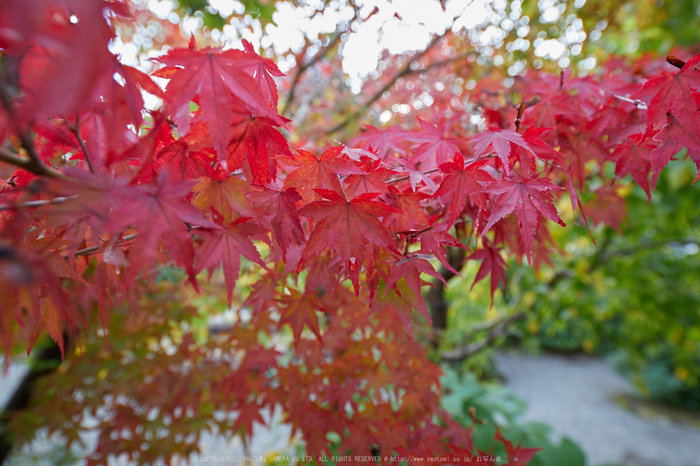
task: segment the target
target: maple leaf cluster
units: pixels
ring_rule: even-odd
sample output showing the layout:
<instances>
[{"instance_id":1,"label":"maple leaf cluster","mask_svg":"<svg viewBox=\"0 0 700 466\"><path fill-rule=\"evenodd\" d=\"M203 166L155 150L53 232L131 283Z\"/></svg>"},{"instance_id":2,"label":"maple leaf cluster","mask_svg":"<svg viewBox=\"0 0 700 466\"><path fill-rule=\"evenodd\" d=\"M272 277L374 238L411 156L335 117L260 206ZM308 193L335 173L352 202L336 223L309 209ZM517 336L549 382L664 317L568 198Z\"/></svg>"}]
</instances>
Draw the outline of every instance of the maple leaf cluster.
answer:
<instances>
[{"instance_id":1,"label":"maple leaf cluster","mask_svg":"<svg viewBox=\"0 0 700 466\"><path fill-rule=\"evenodd\" d=\"M510 91L525 100L537 94L535 104L514 106L504 101L505 87L478 86L473 93L478 105L460 110L446 108L418 122L418 129L370 127L343 145L321 149L312 144L292 148L282 131L295 131L278 112L277 67L245 41L243 51L189 44L154 59L161 67L150 75L123 64L108 49L114 19L130 15L128 3L89 0L7 0L0 5L1 94L0 127L2 171L7 175L0 196L0 338L7 355L21 338L30 350L44 330L64 349L64 336L89 327L90 317L96 309L106 327L111 310L126 303L133 313L142 312L145 285L158 267L174 265L184 271L189 286L198 291L201 272L222 269L230 307L244 258L259 267L260 276L244 306L252 312L252 329L269 333L290 327L296 355L311 372L296 364L281 365L268 350L256 352L255 333L231 334L248 359L231 373L241 377L249 362L263 373L273 370L283 385L272 387L253 379L232 392L233 380L219 381L220 402L239 414L233 429L249 436L263 409L281 405L294 429L302 433L311 454L328 451L324 432L343 432L341 450L369 454L371 444L384 452L439 454L454 448L472 449L468 434L439 409L439 371L409 337L414 309L431 319L421 292L425 276L443 280L430 259L457 273L447 259L446 248L478 245L467 259L482 261L475 281L491 277L491 295L505 282L505 251L538 267L556 250L545 220L564 225L557 208L560 197L567 194L575 211L588 221L579 196L592 172L610 161L619 177L629 174L649 194L665 164L684 147L700 167L699 55L672 74L660 68L632 70L621 62L610 61L601 75L582 77L533 73L520 78ZM163 100L159 110L145 111L143 91ZM389 384L400 409L376 393ZM598 188L594 202L617 196L611 188ZM510 450L524 462L533 452L507 444ZM125 449L125 444L106 442L101 449Z\"/></svg>"}]
</instances>

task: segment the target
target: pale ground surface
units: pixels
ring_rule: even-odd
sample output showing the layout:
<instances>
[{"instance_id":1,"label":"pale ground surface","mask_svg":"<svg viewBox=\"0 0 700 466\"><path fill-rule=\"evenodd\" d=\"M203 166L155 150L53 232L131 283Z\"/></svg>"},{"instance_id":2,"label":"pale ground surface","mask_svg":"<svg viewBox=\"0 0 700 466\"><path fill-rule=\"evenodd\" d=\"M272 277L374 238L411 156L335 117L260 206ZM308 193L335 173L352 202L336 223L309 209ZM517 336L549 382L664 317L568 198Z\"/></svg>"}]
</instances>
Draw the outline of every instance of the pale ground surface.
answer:
<instances>
[{"instance_id":1,"label":"pale ground surface","mask_svg":"<svg viewBox=\"0 0 700 466\"><path fill-rule=\"evenodd\" d=\"M623 459L627 459L626 463L635 466L700 466L700 431L684 424L676 424L664 419L655 420L645 419L618 406L613 400L615 396L624 393L634 393L633 387L613 370L605 361L589 358L548 355L539 357L526 356L521 354L499 354L496 359L499 372L505 377L506 383L518 397L524 399L528 404L525 420L538 421L551 425L556 433L567 436L578 443L586 453L591 466L606 464L623 464Z\"/></svg>"},{"instance_id":2,"label":"pale ground surface","mask_svg":"<svg viewBox=\"0 0 700 466\"><path fill-rule=\"evenodd\" d=\"M531 357L518 354L498 354L497 359L498 369L506 379L506 384L521 398L528 402L529 408L525 415L526 420L539 421L552 425L555 435L567 436L579 443L587 454L590 466L624 463L629 466L700 466L700 430L667 421L645 419L624 410L612 401L616 395L633 392L633 388L603 361L589 358L554 356ZM294 455L296 449L289 442L290 429L279 422L279 416L273 416L270 423L273 427L269 430L256 426L254 439L245 451L239 439L229 440L216 436L207 436L201 440L202 454L235 457L246 455L259 456L273 453ZM0 406L5 404L25 371L20 364L12 364L7 375L0 374ZM15 455L9 464L14 466L27 464L52 465L52 460L30 462L26 455ZM56 446L56 442L42 441L34 444L34 458ZM202 461L198 458L191 458L191 464L218 464L213 461ZM86 441L94 445L96 438L87 436ZM263 464L257 460L249 464ZM114 461L114 465L127 463Z\"/></svg>"}]
</instances>

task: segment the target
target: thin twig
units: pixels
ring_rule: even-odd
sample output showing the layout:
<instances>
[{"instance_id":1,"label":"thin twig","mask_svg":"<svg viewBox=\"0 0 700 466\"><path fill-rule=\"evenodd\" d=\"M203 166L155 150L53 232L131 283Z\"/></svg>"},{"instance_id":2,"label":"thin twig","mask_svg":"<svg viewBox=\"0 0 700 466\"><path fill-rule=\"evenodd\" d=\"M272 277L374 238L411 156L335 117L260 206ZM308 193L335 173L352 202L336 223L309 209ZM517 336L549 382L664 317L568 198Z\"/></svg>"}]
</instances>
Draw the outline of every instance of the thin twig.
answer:
<instances>
[{"instance_id":1,"label":"thin twig","mask_svg":"<svg viewBox=\"0 0 700 466\"><path fill-rule=\"evenodd\" d=\"M420 59L440 41L444 36L444 34L435 36L423 51L415 53L412 58L407 61L397 74L378 91L364 104L357 110L348 116L341 122L331 129L326 131L326 134L333 134L345 128L350 122L355 120L369 109L371 105L379 99L387 91L402 77L411 73L411 63Z\"/></svg>"},{"instance_id":2,"label":"thin twig","mask_svg":"<svg viewBox=\"0 0 700 466\"><path fill-rule=\"evenodd\" d=\"M615 257L622 257L635 254L642 251L646 250L659 248L671 245L673 243L684 245L687 244L692 244L700 246L700 240L693 238L683 238L679 239L668 239L642 243L638 245L602 253L598 262L603 263Z\"/></svg>"},{"instance_id":3,"label":"thin twig","mask_svg":"<svg viewBox=\"0 0 700 466\"><path fill-rule=\"evenodd\" d=\"M521 311L511 315L505 319L500 321L496 321L496 324L490 327L489 331L485 337L477 342L465 344L456 350L443 351L440 356L443 361L454 362L458 362L467 358L488 347L492 342L498 338L508 336L511 332L507 327L512 323L525 317L525 313ZM466 340L470 340L471 335Z\"/></svg>"},{"instance_id":4,"label":"thin twig","mask_svg":"<svg viewBox=\"0 0 700 466\"><path fill-rule=\"evenodd\" d=\"M96 245L98 246L93 246L76 251L75 256L85 256L94 254L99 253L103 249L103 245ZM125 236L118 241L114 246L127 246L124 243L133 239L138 235L135 233L130 235ZM64 258L68 258L70 256L67 254L61 256Z\"/></svg>"},{"instance_id":5,"label":"thin twig","mask_svg":"<svg viewBox=\"0 0 700 466\"><path fill-rule=\"evenodd\" d=\"M90 172L94 174L94 170L86 148L82 139L79 133L79 115L76 115L75 125L70 125L65 117L64 121L69 130L74 134L84 155Z\"/></svg>"},{"instance_id":6,"label":"thin twig","mask_svg":"<svg viewBox=\"0 0 700 466\"><path fill-rule=\"evenodd\" d=\"M399 182L405 180L410 179L410 175L406 176L404 176L396 178L392 178L392 179L386 181L387 184ZM438 169L440 168L433 168L435 169L431 169L421 173L423 174L421 175L425 175L433 173L440 170Z\"/></svg>"},{"instance_id":7,"label":"thin twig","mask_svg":"<svg viewBox=\"0 0 700 466\"><path fill-rule=\"evenodd\" d=\"M20 144L27 154L29 158L28 160L2 148L2 152L0 160L10 163L37 175L52 178L64 178L63 174L57 171L43 162L36 151L33 140L27 132L21 131L15 131L20 140ZM0 100L8 113L10 118L14 120L16 116L10 100L6 94L3 86L0 86Z\"/></svg>"},{"instance_id":8,"label":"thin twig","mask_svg":"<svg viewBox=\"0 0 700 466\"><path fill-rule=\"evenodd\" d=\"M323 47L308 61L300 66L295 73L293 80L284 102L282 110L280 112L281 115L285 115L290 108L295 96L297 86L303 73L319 61L331 50L336 46L342 34L342 31L337 31L326 46ZM354 18L349 22L351 23L357 16L357 11Z\"/></svg>"},{"instance_id":9,"label":"thin twig","mask_svg":"<svg viewBox=\"0 0 700 466\"><path fill-rule=\"evenodd\" d=\"M617 95L613 96L620 100L636 105L638 108L646 110L648 108L647 104L640 100L634 100L623 96Z\"/></svg>"},{"instance_id":10,"label":"thin twig","mask_svg":"<svg viewBox=\"0 0 700 466\"><path fill-rule=\"evenodd\" d=\"M0 161L4 162L23 168L28 169L29 163L30 165L30 160L24 158L19 155L8 150L3 147L0 147Z\"/></svg>"},{"instance_id":11,"label":"thin twig","mask_svg":"<svg viewBox=\"0 0 700 466\"><path fill-rule=\"evenodd\" d=\"M16 208L27 208L38 207L46 205L56 204L60 204L77 198L79 196L75 195L74 196L60 197L55 198L46 200L42 200L30 201L22 203L14 204L0 204L0 211L4 210L8 210Z\"/></svg>"}]
</instances>

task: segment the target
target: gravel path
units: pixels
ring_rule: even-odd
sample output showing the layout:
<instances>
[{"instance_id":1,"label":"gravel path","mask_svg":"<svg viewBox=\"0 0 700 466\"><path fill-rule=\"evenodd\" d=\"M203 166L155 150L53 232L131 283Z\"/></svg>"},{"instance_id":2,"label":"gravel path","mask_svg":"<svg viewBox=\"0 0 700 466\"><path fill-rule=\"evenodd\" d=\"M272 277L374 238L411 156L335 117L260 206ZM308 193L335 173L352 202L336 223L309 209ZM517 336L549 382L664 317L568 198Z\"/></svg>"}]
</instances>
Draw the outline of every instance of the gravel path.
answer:
<instances>
[{"instance_id":1,"label":"gravel path","mask_svg":"<svg viewBox=\"0 0 700 466\"><path fill-rule=\"evenodd\" d=\"M498 355L496 359L499 371L506 378L506 383L516 395L528 402L529 407L524 416L525 420L540 421L551 425L558 434L565 435L578 442L587 454L589 465L618 464L668 466L700 466L700 430L665 420L649 420L624 410L613 401L614 396L625 393L634 393L634 388L603 361L590 358L547 355L536 357L508 353Z\"/></svg>"}]
</instances>

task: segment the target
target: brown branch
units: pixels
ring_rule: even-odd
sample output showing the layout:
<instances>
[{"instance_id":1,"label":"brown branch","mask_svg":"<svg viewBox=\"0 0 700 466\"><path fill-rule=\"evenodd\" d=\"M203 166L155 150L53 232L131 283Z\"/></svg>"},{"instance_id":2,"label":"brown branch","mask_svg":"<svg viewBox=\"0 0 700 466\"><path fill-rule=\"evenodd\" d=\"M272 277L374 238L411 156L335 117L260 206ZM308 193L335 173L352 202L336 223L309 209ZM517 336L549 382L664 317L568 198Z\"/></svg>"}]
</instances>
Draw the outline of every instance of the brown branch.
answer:
<instances>
[{"instance_id":1,"label":"brown branch","mask_svg":"<svg viewBox=\"0 0 700 466\"><path fill-rule=\"evenodd\" d=\"M392 178L392 179L386 181L387 184L399 182L405 180L410 179L410 175L408 176L404 176L396 178ZM421 173L424 175L432 173L439 171L439 168L434 168Z\"/></svg>"},{"instance_id":2,"label":"brown branch","mask_svg":"<svg viewBox=\"0 0 700 466\"><path fill-rule=\"evenodd\" d=\"M104 248L104 244L85 248L80 250L76 251L75 256L83 256L95 254L100 252ZM137 233L132 233L134 234L127 235L123 237L115 243L115 246L119 246L121 247L130 245L133 243L126 243L137 237ZM187 225L189 231L195 230L199 228L199 226L195 226ZM64 258L69 258L68 253L61 256ZM101 237L100 240L104 241Z\"/></svg>"},{"instance_id":3,"label":"brown branch","mask_svg":"<svg viewBox=\"0 0 700 466\"><path fill-rule=\"evenodd\" d=\"M75 256L85 256L94 254L99 253L103 249L104 245L97 245L76 251ZM114 246L125 246L128 244L123 244L137 237L137 233L122 237ZM68 258L69 257L68 253L61 256L64 258Z\"/></svg>"},{"instance_id":4,"label":"brown branch","mask_svg":"<svg viewBox=\"0 0 700 466\"><path fill-rule=\"evenodd\" d=\"M434 335L430 344L436 349L439 347L442 334L447 327L447 312L450 305L445 298L445 285L442 280L435 278L432 283L432 286L425 295L425 299L430 309ZM462 267L466 254L466 249L458 248L449 247L447 251L448 262L453 269L459 271ZM438 272L445 282L457 275L455 272L442 265Z\"/></svg>"},{"instance_id":5,"label":"brown branch","mask_svg":"<svg viewBox=\"0 0 700 466\"><path fill-rule=\"evenodd\" d=\"M331 129L326 131L326 134L330 135L339 131L346 127L350 122L355 120L369 109L371 105L375 102L401 78L413 72L411 69L411 63L420 59L440 41L444 36L444 34L435 36L424 50L414 54L412 58L408 60L396 75L395 75L378 91L364 104L357 110L348 116L341 122Z\"/></svg>"},{"instance_id":6,"label":"brown branch","mask_svg":"<svg viewBox=\"0 0 700 466\"><path fill-rule=\"evenodd\" d=\"M314 65L324 57L331 50L337 45L339 40L342 35L342 31L337 31L326 46L322 47L310 60L298 67L287 95L284 101L284 105L279 115L285 115L290 108L295 96L296 90L301 77L305 71ZM357 11L351 22L357 17Z\"/></svg>"},{"instance_id":7,"label":"brown branch","mask_svg":"<svg viewBox=\"0 0 700 466\"><path fill-rule=\"evenodd\" d=\"M0 160L17 166L37 175L52 178L64 178L63 174L51 167L45 164L41 159L35 149L33 140L27 132L21 131L15 131L20 140L20 144L27 154L30 159L25 159L13 153L2 148L2 153L0 153ZM2 85L0 85L0 100L7 111L11 119L15 119L15 113L9 98L6 93Z\"/></svg>"},{"instance_id":8,"label":"brown branch","mask_svg":"<svg viewBox=\"0 0 700 466\"><path fill-rule=\"evenodd\" d=\"M26 170L37 175L52 178L64 178L63 174L51 167L45 164L38 159L38 156L27 159L22 157L18 154L12 152L4 148L0 147L0 161L5 162ZM32 147L32 152L27 151L29 155L33 153L36 155L33 151L33 144Z\"/></svg>"},{"instance_id":9,"label":"brown branch","mask_svg":"<svg viewBox=\"0 0 700 466\"><path fill-rule=\"evenodd\" d=\"M503 320L498 321L482 326L482 327L490 330L483 339L472 343L468 343L454 350L443 351L440 356L443 361L452 362L459 362L481 351L489 346L494 341L499 338L508 336L512 332L507 328L510 324L519 320L525 317L525 313L521 311L509 316ZM466 338L467 341L473 339L473 334Z\"/></svg>"},{"instance_id":10,"label":"brown branch","mask_svg":"<svg viewBox=\"0 0 700 466\"><path fill-rule=\"evenodd\" d=\"M637 245L625 248L618 249L607 252L603 251L600 255L596 265L601 264L615 257L622 257L635 254L645 250L654 249L670 245L671 243L686 244L694 244L700 246L700 240L693 238L681 238L679 239L669 239L647 242Z\"/></svg>"},{"instance_id":11,"label":"brown branch","mask_svg":"<svg viewBox=\"0 0 700 466\"><path fill-rule=\"evenodd\" d=\"M79 115L76 115L75 125L70 125L65 117L64 121L69 130L73 133L77 140L85 158L90 172L94 174L94 170L86 148L82 139L79 133Z\"/></svg>"},{"instance_id":12,"label":"brown branch","mask_svg":"<svg viewBox=\"0 0 700 466\"><path fill-rule=\"evenodd\" d=\"M457 362L467 358L486 348L496 339L513 333L507 329L508 325L525 317L525 313L521 311L511 315L504 320L475 325L471 334L466 337L464 341L471 341L478 331L490 330L486 337L476 342L465 344L457 349L441 352L441 360L451 362ZM608 241L603 243L588 269L589 273L611 259L635 254L641 251L667 246L672 243L700 245L700 240L693 238L672 239L660 240L620 249L607 251ZM556 273L554 277L545 284L547 288L551 289L561 280L565 278L571 278L571 274L567 270Z\"/></svg>"},{"instance_id":13,"label":"brown branch","mask_svg":"<svg viewBox=\"0 0 700 466\"><path fill-rule=\"evenodd\" d=\"M4 210L8 210L16 208L27 208L38 207L46 205L56 204L60 204L77 198L79 196L75 195L74 196L62 197L52 198L54 199L42 200L30 201L22 203L16 204L0 204L0 211Z\"/></svg>"},{"instance_id":14,"label":"brown branch","mask_svg":"<svg viewBox=\"0 0 700 466\"><path fill-rule=\"evenodd\" d=\"M47 345L39 351L34 351L34 356L30 361L30 365L29 369L22 378L20 383L5 406L0 414L0 464L4 464L4 461L10 453L14 444L12 432L8 430L7 425L12 415L28 407L31 396L36 384L40 378L51 373L58 367L62 360L62 355L59 346L51 339L46 339ZM71 347L71 341L67 334L64 333L64 347Z\"/></svg>"},{"instance_id":15,"label":"brown branch","mask_svg":"<svg viewBox=\"0 0 700 466\"><path fill-rule=\"evenodd\" d=\"M28 169L30 162L30 160L22 157L18 154L12 152L8 150L3 147L0 147L0 161L14 165L23 168Z\"/></svg>"}]
</instances>

